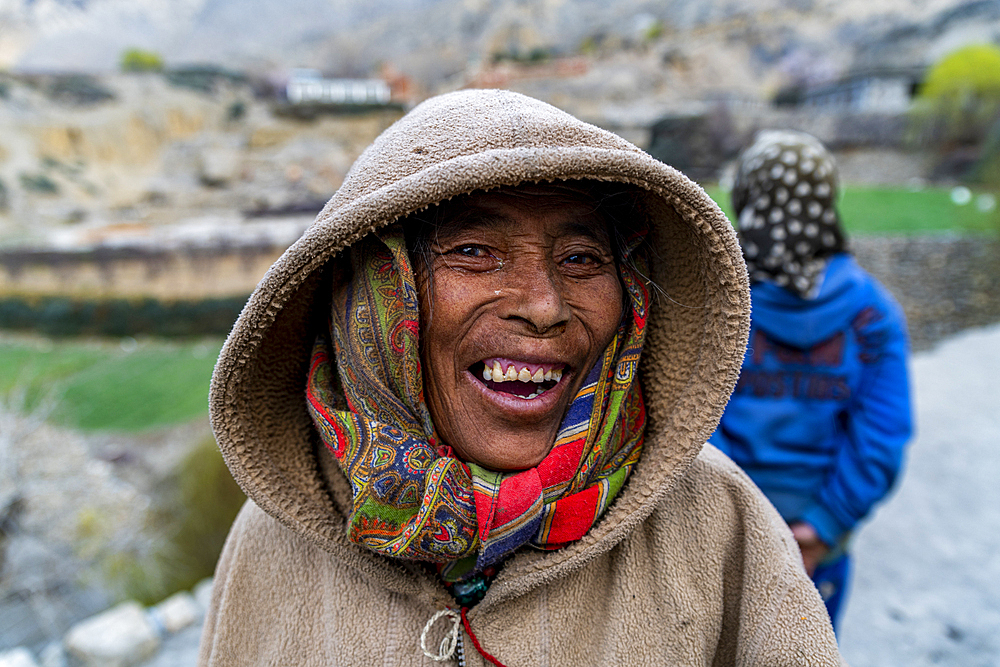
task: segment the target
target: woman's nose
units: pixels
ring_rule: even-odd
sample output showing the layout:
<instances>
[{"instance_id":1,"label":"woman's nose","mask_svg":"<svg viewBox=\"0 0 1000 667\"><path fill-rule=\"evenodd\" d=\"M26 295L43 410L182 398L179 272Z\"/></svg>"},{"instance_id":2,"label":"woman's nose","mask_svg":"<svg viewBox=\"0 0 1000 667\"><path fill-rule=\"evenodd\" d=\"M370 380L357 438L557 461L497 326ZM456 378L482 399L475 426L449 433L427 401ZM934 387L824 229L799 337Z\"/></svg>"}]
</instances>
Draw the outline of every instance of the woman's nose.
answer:
<instances>
[{"instance_id":1,"label":"woman's nose","mask_svg":"<svg viewBox=\"0 0 1000 667\"><path fill-rule=\"evenodd\" d=\"M508 319L519 319L526 323L532 333L541 334L548 334L560 331L570 319L571 313L563 292L563 282L555 266L550 262L535 261L531 262L521 262L505 271L510 298L508 302L510 310L505 314Z\"/></svg>"}]
</instances>

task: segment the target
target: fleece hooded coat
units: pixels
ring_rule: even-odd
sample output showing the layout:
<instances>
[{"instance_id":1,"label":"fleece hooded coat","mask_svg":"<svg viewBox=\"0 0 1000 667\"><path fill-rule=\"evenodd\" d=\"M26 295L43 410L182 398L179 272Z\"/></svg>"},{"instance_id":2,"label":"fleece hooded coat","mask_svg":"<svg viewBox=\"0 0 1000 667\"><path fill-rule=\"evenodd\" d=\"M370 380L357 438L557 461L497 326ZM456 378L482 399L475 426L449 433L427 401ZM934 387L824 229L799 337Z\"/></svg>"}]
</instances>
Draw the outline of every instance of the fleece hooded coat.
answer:
<instances>
[{"instance_id":1,"label":"fleece hooded coat","mask_svg":"<svg viewBox=\"0 0 1000 667\"><path fill-rule=\"evenodd\" d=\"M740 249L727 219L697 185L622 139L533 99L503 91L467 91L436 97L420 105L387 130L355 163L343 184L304 235L275 264L252 295L224 347L213 378L210 403L213 428L228 465L250 499L235 522L219 562L200 652L200 665L433 665L421 647L421 633L434 654L453 622L448 616L427 627L435 613L458 605L424 565L380 556L347 540L345 512L352 506L348 483L315 431L304 398L306 373L315 334L325 323L333 272L328 267L351 244L381 226L459 194L522 183L592 178L640 187L650 228L651 278L658 287L640 367L648 418L643 456L613 504L582 539L554 552L523 548L506 562L483 600L467 612L467 626L457 628L460 648L450 660L469 665L487 665L483 651L505 665L838 665L839 657L829 620L782 519L732 461L704 442L715 428L739 373L749 329L749 289Z\"/></svg>"}]
</instances>

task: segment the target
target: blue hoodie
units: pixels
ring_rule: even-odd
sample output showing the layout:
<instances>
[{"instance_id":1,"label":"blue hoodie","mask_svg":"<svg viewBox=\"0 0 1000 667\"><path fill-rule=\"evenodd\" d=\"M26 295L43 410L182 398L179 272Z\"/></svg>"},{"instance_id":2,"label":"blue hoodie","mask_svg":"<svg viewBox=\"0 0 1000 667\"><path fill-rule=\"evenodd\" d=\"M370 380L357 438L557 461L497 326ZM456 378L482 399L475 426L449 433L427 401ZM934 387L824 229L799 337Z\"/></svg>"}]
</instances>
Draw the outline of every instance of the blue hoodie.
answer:
<instances>
[{"instance_id":1,"label":"blue hoodie","mask_svg":"<svg viewBox=\"0 0 1000 667\"><path fill-rule=\"evenodd\" d=\"M711 442L735 460L765 493L786 521L807 521L823 541L833 546L888 493L901 467L904 447L912 432L907 366L908 347L903 312L890 294L845 253L831 257L817 298L806 300L774 284L760 281L752 286L752 320L749 344L738 384Z\"/></svg>"}]
</instances>

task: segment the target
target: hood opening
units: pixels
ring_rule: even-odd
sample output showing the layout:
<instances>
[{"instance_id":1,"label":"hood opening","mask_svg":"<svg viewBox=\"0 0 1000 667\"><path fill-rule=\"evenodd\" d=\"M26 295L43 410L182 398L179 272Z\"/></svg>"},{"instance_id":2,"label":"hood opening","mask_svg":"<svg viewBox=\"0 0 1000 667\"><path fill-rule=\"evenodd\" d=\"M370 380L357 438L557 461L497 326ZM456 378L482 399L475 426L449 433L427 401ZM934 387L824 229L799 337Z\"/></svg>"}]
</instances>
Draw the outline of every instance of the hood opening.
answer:
<instances>
[{"instance_id":1,"label":"hood opening","mask_svg":"<svg viewBox=\"0 0 1000 667\"><path fill-rule=\"evenodd\" d=\"M344 278L340 252L361 237L386 224L445 199L477 190L528 182L591 179L630 184L644 190L642 208L648 216L652 299L646 343L639 366L647 408L646 444L642 459L614 504L583 540L556 551L528 555L507 569L512 580L537 568L533 561L543 559L550 571L574 567L598 550L609 549L650 512L694 458L715 428L739 374L749 327L749 290L742 256L730 223L699 186L615 135L582 122L546 104L515 93L477 90L454 93L427 100L386 131L356 162L347 179L304 235L276 262L250 298L223 349L213 377L210 403L213 428L232 474L255 503L286 526L338 557L354 561L363 572L383 561L348 542L337 494L327 479L316 448L321 447L305 404L305 378L315 332L326 324L331 283Z\"/></svg>"}]
</instances>

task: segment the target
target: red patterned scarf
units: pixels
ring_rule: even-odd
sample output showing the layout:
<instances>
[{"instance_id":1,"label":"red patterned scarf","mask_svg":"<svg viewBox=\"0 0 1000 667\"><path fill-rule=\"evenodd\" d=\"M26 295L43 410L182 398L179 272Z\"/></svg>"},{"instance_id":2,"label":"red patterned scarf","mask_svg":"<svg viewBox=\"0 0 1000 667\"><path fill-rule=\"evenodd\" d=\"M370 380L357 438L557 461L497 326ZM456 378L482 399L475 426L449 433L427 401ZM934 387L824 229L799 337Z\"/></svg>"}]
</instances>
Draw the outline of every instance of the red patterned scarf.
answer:
<instances>
[{"instance_id":1,"label":"red patterned scarf","mask_svg":"<svg viewBox=\"0 0 1000 667\"><path fill-rule=\"evenodd\" d=\"M481 571L527 542L541 549L556 549L583 537L623 486L641 453L646 413L637 377L649 302L640 256L630 257L619 266L631 310L569 407L550 453L534 468L515 472L495 472L458 459L439 442L424 398L418 335L417 289L401 226L397 223L365 238L351 247L352 278L337 288L332 298L331 341L322 336L316 340L308 378L307 401L314 423L352 485L354 502L348 520L349 539L387 556L440 563L445 580L457 581ZM631 253L643 238L637 235L625 251Z\"/></svg>"}]
</instances>

